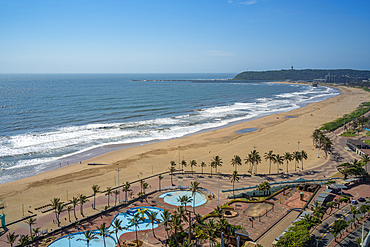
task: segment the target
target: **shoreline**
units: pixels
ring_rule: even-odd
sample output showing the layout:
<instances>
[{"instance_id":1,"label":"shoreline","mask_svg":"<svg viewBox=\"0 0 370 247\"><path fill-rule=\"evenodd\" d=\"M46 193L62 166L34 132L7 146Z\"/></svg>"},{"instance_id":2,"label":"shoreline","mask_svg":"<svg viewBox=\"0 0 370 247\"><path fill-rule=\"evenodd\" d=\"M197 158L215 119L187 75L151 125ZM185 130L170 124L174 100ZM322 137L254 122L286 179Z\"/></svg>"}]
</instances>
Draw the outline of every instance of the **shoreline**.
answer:
<instances>
[{"instance_id":1,"label":"shoreline","mask_svg":"<svg viewBox=\"0 0 370 247\"><path fill-rule=\"evenodd\" d=\"M13 180L9 180L5 182L0 183L1 184L7 183L42 174L42 173L51 171L59 169L65 167L83 162L111 152L117 151L123 149L155 143L186 137L224 128L227 128L234 125L251 121L271 115L288 112L302 108L306 107L308 104L321 102L330 98L325 97L325 99L317 102L301 103L299 104L298 108L287 110L276 111L276 112L263 113L258 116L256 116L239 120L233 120L220 126L210 127L191 133L183 135L184 136L168 139L155 139L146 141L138 142L127 143L117 144L105 144L101 146L97 146L83 151L76 152L71 154L63 155L64 157L49 163L46 167L28 174L21 175ZM301 83L286 81L282 82L278 81L271 81L265 82L262 83L268 83L300 85L312 85L309 83ZM335 88L335 87L324 85L327 87ZM339 95L341 94L339 88ZM333 96L329 97L332 98Z\"/></svg>"},{"instance_id":2,"label":"shoreline","mask_svg":"<svg viewBox=\"0 0 370 247\"><path fill-rule=\"evenodd\" d=\"M0 198L8 204L6 211L8 220L21 217L21 204L31 208L49 203L53 197L59 197L62 201L66 201L66 192L69 199L82 193L86 195L91 194L91 185L98 184L102 189L117 186L117 168L120 168L120 185L126 181L133 181L154 174L167 171L171 160L177 163L181 159L189 160L194 158L198 164L194 169L200 171L199 164L203 161L207 163L205 171L209 172L209 163L214 156L219 155L224 162L220 172L229 173L234 168L229 164L234 155L239 155L243 161L245 157L256 145L256 150L260 153L262 161L258 168L258 173L266 173L268 166L263 157L264 153L270 150L280 154L286 151L296 151L298 142L299 150L305 150L309 155L309 159L305 161L305 168L310 169L323 163L325 159L317 157L317 149L313 148L310 136L315 128L322 124L330 121L338 116L351 112L362 102L368 100L370 94L361 89L339 87L342 94L316 103L309 103L305 106L291 111L277 113L255 119L208 131L168 140L116 150L78 163L42 173L37 175L6 183L0 185ZM247 128L258 128L254 132L239 134L234 131ZM87 163L96 163L111 164L104 166L88 166ZM247 169L245 165L237 169L242 173L246 173ZM284 118L287 116L297 116L294 118ZM271 171L275 171L274 165Z\"/></svg>"}]
</instances>

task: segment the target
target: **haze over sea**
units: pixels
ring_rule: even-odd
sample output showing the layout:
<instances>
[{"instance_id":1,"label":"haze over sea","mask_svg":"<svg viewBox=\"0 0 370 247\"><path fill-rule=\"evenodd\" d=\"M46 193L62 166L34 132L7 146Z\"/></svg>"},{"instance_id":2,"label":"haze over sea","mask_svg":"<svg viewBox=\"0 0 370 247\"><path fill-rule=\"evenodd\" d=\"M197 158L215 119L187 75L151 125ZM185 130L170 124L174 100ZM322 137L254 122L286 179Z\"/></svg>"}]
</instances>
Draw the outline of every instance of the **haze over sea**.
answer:
<instances>
[{"instance_id":1,"label":"haze over sea","mask_svg":"<svg viewBox=\"0 0 370 247\"><path fill-rule=\"evenodd\" d=\"M213 128L217 128L239 121L244 121L273 113L289 111L303 106L307 103L320 101L339 94L339 90L322 86L315 88L309 85L278 84L265 82L236 83L231 81L226 83L191 83L190 79L224 79L233 78L236 74L1 74L0 79L0 183L11 181L74 163L111 151L128 146L155 141L176 138ZM133 79L156 80L161 79L168 80L185 79L190 81L129 81Z\"/></svg>"}]
</instances>

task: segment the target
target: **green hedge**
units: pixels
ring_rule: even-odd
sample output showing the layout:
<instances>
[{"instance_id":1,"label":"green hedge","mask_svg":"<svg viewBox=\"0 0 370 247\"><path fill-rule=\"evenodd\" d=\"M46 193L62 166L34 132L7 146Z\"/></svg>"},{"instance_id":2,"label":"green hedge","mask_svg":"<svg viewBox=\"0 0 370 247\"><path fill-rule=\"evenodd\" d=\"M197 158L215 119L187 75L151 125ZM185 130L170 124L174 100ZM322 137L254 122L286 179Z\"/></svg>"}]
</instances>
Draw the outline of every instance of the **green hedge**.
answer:
<instances>
[{"instance_id":1,"label":"green hedge","mask_svg":"<svg viewBox=\"0 0 370 247\"><path fill-rule=\"evenodd\" d=\"M356 109L356 110L349 114L349 117L345 119L342 117L343 118L339 118L331 122L324 124L323 127L320 128L320 130L324 130L333 131L344 125L344 120L346 124L347 123L360 116L370 111L370 108L364 107L363 107Z\"/></svg>"}]
</instances>

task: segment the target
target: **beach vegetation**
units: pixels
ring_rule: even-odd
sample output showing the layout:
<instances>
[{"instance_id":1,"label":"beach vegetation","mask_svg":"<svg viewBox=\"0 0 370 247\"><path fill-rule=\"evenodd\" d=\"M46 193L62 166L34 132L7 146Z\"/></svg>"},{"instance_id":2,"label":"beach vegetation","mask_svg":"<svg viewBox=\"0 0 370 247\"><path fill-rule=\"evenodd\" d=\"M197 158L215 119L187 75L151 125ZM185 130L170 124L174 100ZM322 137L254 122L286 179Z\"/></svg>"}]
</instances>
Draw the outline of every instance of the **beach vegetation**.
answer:
<instances>
[{"instance_id":1,"label":"beach vegetation","mask_svg":"<svg viewBox=\"0 0 370 247\"><path fill-rule=\"evenodd\" d=\"M341 136L346 137L353 137L357 136L356 131L354 130L347 130L347 131L341 134Z\"/></svg>"},{"instance_id":2,"label":"beach vegetation","mask_svg":"<svg viewBox=\"0 0 370 247\"><path fill-rule=\"evenodd\" d=\"M195 215L195 196L196 192L198 192L202 189L204 189L198 185L200 185L200 183L196 181L195 182L191 182L191 190L193 198L193 211Z\"/></svg>"},{"instance_id":3,"label":"beach vegetation","mask_svg":"<svg viewBox=\"0 0 370 247\"><path fill-rule=\"evenodd\" d=\"M215 156L214 158L213 156L213 159L211 163L211 166L215 168L216 170L216 174L217 172L217 167L221 167L223 162L221 158L219 156Z\"/></svg>"},{"instance_id":4,"label":"beach vegetation","mask_svg":"<svg viewBox=\"0 0 370 247\"><path fill-rule=\"evenodd\" d=\"M77 241L86 241L87 247L89 247L89 245L90 241L98 238L95 233L95 232L91 230L86 230L88 231L84 231L83 234L85 238L83 239L77 239Z\"/></svg>"},{"instance_id":5,"label":"beach vegetation","mask_svg":"<svg viewBox=\"0 0 370 247\"><path fill-rule=\"evenodd\" d=\"M230 179L233 185L233 197L235 200L235 193L234 188L235 182L239 182L239 173L238 175L237 171L234 171L232 175L231 174Z\"/></svg>"},{"instance_id":6,"label":"beach vegetation","mask_svg":"<svg viewBox=\"0 0 370 247\"><path fill-rule=\"evenodd\" d=\"M72 211L72 206L69 205L67 208L68 216L69 222L71 222L70 215L70 211Z\"/></svg>"},{"instance_id":7,"label":"beach vegetation","mask_svg":"<svg viewBox=\"0 0 370 247\"><path fill-rule=\"evenodd\" d=\"M191 168L191 172L193 173L193 166L196 166L197 164L197 162L195 160L191 160L189 163L189 164Z\"/></svg>"},{"instance_id":8,"label":"beach vegetation","mask_svg":"<svg viewBox=\"0 0 370 247\"><path fill-rule=\"evenodd\" d=\"M173 174L176 170L174 166L172 166L168 169L170 170L171 181L171 185L174 186L173 181L173 175L175 174Z\"/></svg>"},{"instance_id":9,"label":"beach vegetation","mask_svg":"<svg viewBox=\"0 0 370 247\"><path fill-rule=\"evenodd\" d=\"M30 242L29 236L27 235L22 235L18 241L19 245L23 247L27 246Z\"/></svg>"},{"instance_id":10,"label":"beach vegetation","mask_svg":"<svg viewBox=\"0 0 370 247\"><path fill-rule=\"evenodd\" d=\"M237 171L237 166L241 166L242 165L242 161L240 157L238 155L234 155L234 157L231 161L231 165L235 167L235 171Z\"/></svg>"},{"instance_id":11,"label":"beach vegetation","mask_svg":"<svg viewBox=\"0 0 370 247\"><path fill-rule=\"evenodd\" d=\"M267 191L270 191L271 187L268 182L264 181L266 182L263 182L258 185L258 189L259 191L263 191L264 192L264 196L265 196Z\"/></svg>"},{"instance_id":12,"label":"beach vegetation","mask_svg":"<svg viewBox=\"0 0 370 247\"><path fill-rule=\"evenodd\" d=\"M130 192L132 192L132 190L130 188L130 183L127 181L126 181L123 186L122 189L122 190L125 194L125 202L127 202L127 198L128 198L127 194Z\"/></svg>"},{"instance_id":13,"label":"beach vegetation","mask_svg":"<svg viewBox=\"0 0 370 247\"><path fill-rule=\"evenodd\" d=\"M60 222L59 217L60 219L60 214L66 210L66 208L65 210L66 206L63 202L59 202L57 206L57 219L58 227L60 226Z\"/></svg>"},{"instance_id":14,"label":"beach vegetation","mask_svg":"<svg viewBox=\"0 0 370 247\"><path fill-rule=\"evenodd\" d=\"M320 129L320 130L333 131L339 128L340 127L344 126L348 123L352 122L355 119L370 111L370 108L368 107L360 107L358 108L349 114L345 114L342 118L339 118L331 122L325 123ZM362 126L369 120L365 118L360 118L360 126L362 123Z\"/></svg>"},{"instance_id":15,"label":"beach vegetation","mask_svg":"<svg viewBox=\"0 0 370 247\"><path fill-rule=\"evenodd\" d=\"M15 232L10 233L10 232L6 235L7 241L7 243L11 245L11 247L13 247L14 244L16 240L19 236L20 235L13 233Z\"/></svg>"},{"instance_id":16,"label":"beach vegetation","mask_svg":"<svg viewBox=\"0 0 370 247\"><path fill-rule=\"evenodd\" d=\"M308 159L308 155L306 151L304 150L302 150L301 153L302 168L302 171L304 169L303 162L303 160L307 160Z\"/></svg>"},{"instance_id":17,"label":"beach vegetation","mask_svg":"<svg viewBox=\"0 0 370 247\"><path fill-rule=\"evenodd\" d=\"M26 221L26 225L27 223L29 225L30 235L31 237L32 233L32 225L34 225L36 221L36 219L35 219L31 217L32 218L28 218Z\"/></svg>"},{"instance_id":18,"label":"beach vegetation","mask_svg":"<svg viewBox=\"0 0 370 247\"><path fill-rule=\"evenodd\" d=\"M108 208L110 207L109 204L109 202L110 198L109 198L112 193L113 193L111 187L107 187L107 189L105 195L107 196L107 200Z\"/></svg>"},{"instance_id":19,"label":"beach vegetation","mask_svg":"<svg viewBox=\"0 0 370 247\"><path fill-rule=\"evenodd\" d=\"M106 229L106 223L102 223L99 227L97 227L98 232L99 231L98 235L102 236L104 245L104 247L106 247L106 243L105 238L111 234L111 233L108 229L107 227Z\"/></svg>"},{"instance_id":20,"label":"beach vegetation","mask_svg":"<svg viewBox=\"0 0 370 247\"><path fill-rule=\"evenodd\" d=\"M275 165L276 163L277 169L277 174L279 173L280 169L280 165L282 165L284 161L284 157L282 156L279 155L281 154L276 154L274 161Z\"/></svg>"},{"instance_id":21,"label":"beach vegetation","mask_svg":"<svg viewBox=\"0 0 370 247\"><path fill-rule=\"evenodd\" d=\"M152 227L153 236L156 238L156 236L154 230L154 225L157 221L158 223L159 221L157 218L158 213L154 211L149 211L148 218L150 222L146 225L147 227L150 223Z\"/></svg>"},{"instance_id":22,"label":"beach vegetation","mask_svg":"<svg viewBox=\"0 0 370 247\"><path fill-rule=\"evenodd\" d=\"M117 204L117 198L120 193L120 191L118 190L116 190L112 193L114 193L115 199L115 207Z\"/></svg>"},{"instance_id":23,"label":"beach vegetation","mask_svg":"<svg viewBox=\"0 0 370 247\"><path fill-rule=\"evenodd\" d=\"M53 200L51 200L51 204L54 210L55 216L57 220L58 218L57 211L57 207L60 202L60 198L53 198Z\"/></svg>"},{"instance_id":24,"label":"beach vegetation","mask_svg":"<svg viewBox=\"0 0 370 247\"><path fill-rule=\"evenodd\" d=\"M200 166L201 166L202 172L202 176L203 174L203 168L207 166L208 165L204 162L202 162Z\"/></svg>"},{"instance_id":25,"label":"beach vegetation","mask_svg":"<svg viewBox=\"0 0 370 247\"><path fill-rule=\"evenodd\" d=\"M301 152L297 151L293 152L293 160L297 161L296 162L295 166L295 170L296 172L296 168L299 167L299 162L301 159Z\"/></svg>"},{"instance_id":26,"label":"beach vegetation","mask_svg":"<svg viewBox=\"0 0 370 247\"><path fill-rule=\"evenodd\" d=\"M293 155L291 153L287 152L285 152L283 156L283 158L286 162L286 171L288 174L288 170L289 166L288 168L288 163L293 160Z\"/></svg>"},{"instance_id":27,"label":"beach vegetation","mask_svg":"<svg viewBox=\"0 0 370 247\"><path fill-rule=\"evenodd\" d=\"M358 160L356 159L353 160L349 162L343 163L337 166L338 169L341 174L343 174L345 179L349 177L347 176L364 177L369 177L369 175L365 169L362 167L367 163Z\"/></svg>"},{"instance_id":28,"label":"beach vegetation","mask_svg":"<svg viewBox=\"0 0 370 247\"><path fill-rule=\"evenodd\" d=\"M161 181L163 178L164 177L160 174L158 177L159 189L160 192L161 190Z\"/></svg>"},{"instance_id":29,"label":"beach vegetation","mask_svg":"<svg viewBox=\"0 0 370 247\"><path fill-rule=\"evenodd\" d=\"M264 157L267 162L268 159L269 163L269 174L271 174L271 163L275 161L275 158L276 156L273 152L273 150L269 150L271 151L265 153L264 156Z\"/></svg>"},{"instance_id":30,"label":"beach vegetation","mask_svg":"<svg viewBox=\"0 0 370 247\"><path fill-rule=\"evenodd\" d=\"M71 203L73 207L74 215L75 219L77 220L76 214L76 210L75 210L77 205L79 204L79 200L78 197L73 197L71 201L70 199L70 203Z\"/></svg>"},{"instance_id":31,"label":"beach vegetation","mask_svg":"<svg viewBox=\"0 0 370 247\"><path fill-rule=\"evenodd\" d=\"M96 209L96 205L95 200L96 194L100 192L100 186L94 184L92 187L93 192L94 200L93 208Z\"/></svg>"},{"instance_id":32,"label":"beach vegetation","mask_svg":"<svg viewBox=\"0 0 370 247\"><path fill-rule=\"evenodd\" d=\"M184 160L182 160L181 163L181 168L183 172L184 170L184 166L185 168L187 166L187 162Z\"/></svg>"},{"instance_id":33,"label":"beach vegetation","mask_svg":"<svg viewBox=\"0 0 370 247\"><path fill-rule=\"evenodd\" d=\"M83 204L89 201L85 195L83 194L79 194L78 197L79 202L80 206L80 212L83 217L84 217L83 210Z\"/></svg>"}]
</instances>

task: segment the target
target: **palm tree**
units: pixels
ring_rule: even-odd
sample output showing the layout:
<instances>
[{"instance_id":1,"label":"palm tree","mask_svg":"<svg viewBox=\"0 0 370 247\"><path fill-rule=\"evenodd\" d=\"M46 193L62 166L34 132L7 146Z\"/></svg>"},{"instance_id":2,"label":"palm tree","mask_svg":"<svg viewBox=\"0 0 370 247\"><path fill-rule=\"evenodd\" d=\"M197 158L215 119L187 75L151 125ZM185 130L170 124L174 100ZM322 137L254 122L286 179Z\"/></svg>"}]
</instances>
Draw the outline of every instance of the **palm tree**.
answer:
<instances>
[{"instance_id":1,"label":"palm tree","mask_svg":"<svg viewBox=\"0 0 370 247\"><path fill-rule=\"evenodd\" d=\"M71 222L70 217L70 211L72 211L72 206L68 206L67 208L68 214L69 222Z\"/></svg>"},{"instance_id":2,"label":"palm tree","mask_svg":"<svg viewBox=\"0 0 370 247\"><path fill-rule=\"evenodd\" d=\"M58 228L60 225L60 223L59 218L61 213L65 211L65 204L63 202L59 202L57 206L57 214L58 218L57 216Z\"/></svg>"},{"instance_id":3,"label":"palm tree","mask_svg":"<svg viewBox=\"0 0 370 247\"><path fill-rule=\"evenodd\" d=\"M275 161L274 161L277 166L277 173L279 173L279 169L280 165L282 165L284 161L283 156L280 156L278 153L275 157Z\"/></svg>"},{"instance_id":4,"label":"palm tree","mask_svg":"<svg viewBox=\"0 0 370 247\"><path fill-rule=\"evenodd\" d=\"M22 235L18 241L19 245L23 247L24 247L29 244L29 236L27 235Z\"/></svg>"},{"instance_id":5,"label":"palm tree","mask_svg":"<svg viewBox=\"0 0 370 247\"><path fill-rule=\"evenodd\" d=\"M170 169L171 183L172 186L174 186L173 181L173 174L176 170L175 167L172 166L168 169Z\"/></svg>"},{"instance_id":6,"label":"palm tree","mask_svg":"<svg viewBox=\"0 0 370 247\"><path fill-rule=\"evenodd\" d=\"M129 222L131 226L135 226L136 240L137 246L139 246L138 239L137 230L138 224L139 226L140 220L139 213L136 213L134 216Z\"/></svg>"},{"instance_id":7,"label":"palm tree","mask_svg":"<svg viewBox=\"0 0 370 247\"><path fill-rule=\"evenodd\" d=\"M361 161L365 167L366 173L367 171L367 163L369 163L370 161L370 156L366 154L363 156L363 159Z\"/></svg>"},{"instance_id":8,"label":"palm tree","mask_svg":"<svg viewBox=\"0 0 370 247\"><path fill-rule=\"evenodd\" d=\"M271 162L274 161L275 163L275 159L276 155L274 153L273 155L273 150L270 150L267 154L266 152L264 156L265 160L269 160L270 162L269 170L269 174L271 174Z\"/></svg>"},{"instance_id":9,"label":"palm tree","mask_svg":"<svg viewBox=\"0 0 370 247\"><path fill-rule=\"evenodd\" d=\"M125 202L127 202L127 193L131 191L130 186L130 184L127 180L126 182L122 188L122 191L125 192Z\"/></svg>"},{"instance_id":10,"label":"palm tree","mask_svg":"<svg viewBox=\"0 0 370 247\"><path fill-rule=\"evenodd\" d=\"M145 180L141 179L140 182L140 190L141 188L140 192L143 193L143 185L145 182Z\"/></svg>"},{"instance_id":11,"label":"palm tree","mask_svg":"<svg viewBox=\"0 0 370 247\"><path fill-rule=\"evenodd\" d=\"M83 204L89 201L85 195L81 194L78 195L79 199L79 204L81 205L80 208L80 212L83 217L84 217L83 210Z\"/></svg>"},{"instance_id":12,"label":"palm tree","mask_svg":"<svg viewBox=\"0 0 370 247\"><path fill-rule=\"evenodd\" d=\"M182 160L181 163L181 167L184 172L184 167L188 166L187 165L186 161L184 160Z\"/></svg>"},{"instance_id":13,"label":"palm tree","mask_svg":"<svg viewBox=\"0 0 370 247\"><path fill-rule=\"evenodd\" d=\"M112 193L112 191L111 187L107 187L107 189L105 195L107 195L107 202L109 208L109 197Z\"/></svg>"},{"instance_id":14,"label":"palm tree","mask_svg":"<svg viewBox=\"0 0 370 247\"><path fill-rule=\"evenodd\" d=\"M295 170L296 172L296 168L298 167L299 162L301 159L301 152L297 151L296 151L294 152L293 153L293 158L296 162L295 166Z\"/></svg>"},{"instance_id":15,"label":"palm tree","mask_svg":"<svg viewBox=\"0 0 370 247\"><path fill-rule=\"evenodd\" d=\"M321 135L322 135L321 131L319 129L315 129L311 137L313 138L313 145L318 146L314 144L317 144L319 140Z\"/></svg>"},{"instance_id":16,"label":"palm tree","mask_svg":"<svg viewBox=\"0 0 370 247\"><path fill-rule=\"evenodd\" d=\"M75 209L76 207L79 203L79 198L77 197L75 198L74 196L72 200L70 200L70 201L73 207L74 212L74 216L77 221L77 219Z\"/></svg>"},{"instance_id":17,"label":"palm tree","mask_svg":"<svg viewBox=\"0 0 370 247\"><path fill-rule=\"evenodd\" d=\"M38 236L40 231L39 232L40 228L33 228L33 235Z\"/></svg>"},{"instance_id":18,"label":"palm tree","mask_svg":"<svg viewBox=\"0 0 370 247\"><path fill-rule=\"evenodd\" d=\"M30 231L30 237L32 234L32 225L34 225L36 220L37 219L35 219L31 217L32 218L30 218L25 222L29 225Z\"/></svg>"},{"instance_id":19,"label":"palm tree","mask_svg":"<svg viewBox=\"0 0 370 247\"><path fill-rule=\"evenodd\" d=\"M7 236L6 234L7 240L7 244L8 242L11 246L12 247L19 235L17 233L17 236L14 232L10 233L10 231Z\"/></svg>"},{"instance_id":20,"label":"palm tree","mask_svg":"<svg viewBox=\"0 0 370 247\"><path fill-rule=\"evenodd\" d=\"M202 162L200 166L201 166L202 170L202 176L203 174L203 168L207 166L205 162Z\"/></svg>"},{"instance_id":21,"label":"palm tree","mask_svg":"<svg viewBox=\"0 0 370 247\"><path fill-rule=\"evenodd\" d=\"M236 167L235 168L235 171L237 171L237 167L238 165L240 166L242 165L242 161L240 157L238 155L234 155L234 157L231 161L232 166Z\"/></svg>"},{"instance_id":22,"label":"palm tree","mask_svg":"<svg viewBox=\"0 0 370 247\"><path fill-rule=\"evenodd\" d=\"M213 242L215 241L216 237L216 233L217 229L215 224L214 223L213 219L210 219L208 223L206 222L205 224L206 232L208 236L208 240L211 242L211 246L213 246Z\"/></svg>"},{"instance_id":23,"label":"palm tree","mask_svg":"<svg viewBox=\"0 0 370 247\"><path fill-rule=\"evenodd\" d=\"M291 153L287 152L285 152L283 158L286 162L287 168L286 166L287 170L286 170L287 172L288 174L288 162L292 161L293 159L293 157Z\"/></svg>"},{"instance_id":24,"label":"palm tree","mask_svg":"<svg viewBox=\"0 0 370 247\"><path fill-rule=\"evenodd\" d=\"M98 234L103 237L104 247L106 247L105 237L109 235L110 233L111 232L107 230L109 229L105 227L106 223L102 223L99 228L98 226L97 229L98 231L99 229L99 233Z\"/></svg>"},{"instance_id":25,"label":"palm tree","mask_svg":"<svg viewBox=\"0 0 370 247\"><path fill-rule=\"evenodd\" d=\"M97 193L101 191L98 190L100 190L100 186L96 185L93 185L92 188L93 192L94 200L93 208L95 209L96 208L95 199Z\"/></svg>"},{"instance_id":26,"label":"palm tree","mask_svg":"<svg viewBox=\"0 0 370 247\"><path fill-rule=\"evenodd\" d=\"M191 172L193 173L193 166L196 166L197 164L198 163L194 160L191 160L189 164L190 164L191 168Z\"/></svg>"},{"instance_id":27,"label":"palm tree","mask_svg":"<svg viewBox=\"0 0 370 247\"><path fill-rule=\"evenodd\" d=\"M183 204L186 210L186 208L187 204L192 202L193 199L190 197L186 195L182 195L184 196L179 196L178 200L177 198L178 202L180 202L182 206Z\"/></svg>"},{"instance_id":28,"label":"palm tree","mask_svg":"<svg viewBox=\"0 0 370 247\"><path fill-rule=\"evenodd\" d=\"M191 182L191 190L193 198L193 211L195 215L195 196L196 192L201 191L199 190L204 189L198 185L200 185L200 183L196 181L195 182Z\"/></svg>"},{"instance_id":29,"label":"palm tree","mask_svg":"<svg viewBox=\"0 0 370 247\"><path fill-rule=\"evenodd\" d=\"M217 172L217 168L218 166L222 166L222 162L223 164L222 160L219 156L215 156L214 158L213 156L213 161L212 161L214 166L216 169L216 174Z\"/></svg>"},{"instance_id":30,"label":"palm tree","mask_svg":"<svg viewBox=\"0 0 370 247\"><path fill-rule=\"evenodd\" d=\"M252 162L253 167L255 165L256 165L254 174L258 173L257 172L257 167L260 162L261 164L261 158L259 154L259 152L254 149L255 150L251 151L251 157L250 155Z\"/></svg>"},{"instance_id":31,"label":"palm tree","mask_svg":"<svg viewBox=\"0 0 370 247\"><path fill-rule=\"evenodd\" d=\"M327 158L327 154L329 150L330 151L333 145L332 141L329 139L331 138L325 137L324 141L323 146L325 153L326 158Z\"/></svg>"},{"instance_id":32,"label":"palm tree","mask_svg":"<svg viewBox=\"0 0 370 247\"><path fill-rule=\"evenodd\" d=\"M152 226L153 237L154 236L156 238L154 231L154 223L160 221L157 218L158 213L154 211L149 211L148 218L150 222L146 225L147 227L150 223Z\"/></svg>"},{"instance_id":33,"label":"palm tree","mask_svg":"<svg viewBox=\"0 0 370 247\"><path fill-rule=\"evenodd\" d=\"M120 193L120 191L118 190L116 190L113 192L115 196L115 205L116 207L117 199L117 198Z\"/></svg>"},{"instance_id":34,"label":"palm tree","mask_svg":"<svg viewBox=\"0 0 370 247\"><path fill-rule=\"evenodd\" d=\"M233 198L235 199L234 184L235 182L239 182L239 176L237 172L238 171L234 171L232 175L230 177L231 181L233 184Z\"/></svg>"},{"instance_id":35,"label":"palm tree","mask_svg":"<svg viewBox=\"0 0 370 247\"><path fill-rule=\"evenodd\" d=\"M159 191L161 191L161 181L163 178L163 176L161 176L161 173L158 177L159 187Z\"/></svg>"},{"instance_id":36,"label":"palm tree","mask_svg":"<svg viewBox=\"0 0 370 247\"><path fill-rule=\"evenodd\" d=\"M145 182L145 184L144 182L142 186L143 190L143 193L144 195L146 190L149 186L149 184Z\"/></svg>"},{"instance_id":37,"label":"palm tree","mask_svg":"<svg viewBox=\"0 0 370 247\"><path fill-rule=\"evenodd\" d=\"M306 160L308 159L308 155L307 155L306 151L302 150L301 153L302 168L302 171L304 169L303 164L303 159Z\"/></svg>"},{"instance_id":38,"label":"palm tree","mask_svg":"<svg viewBox=\"0 0 370 247\"><path fill-rule=\"evenodd\" d=\"M116 236L117 241L119 245L120 246L121 246L120 243L118 236L118 232L124 229L122 226L121 228L122 220L118 219L115 219L112 225L113 228Z\"/></svg>"},{"instance_id":39,"label":"palm tree","mask_svg":"<svg viewBox=\"0 0 370 247\"><path fill-rule=\"evenodd\" d=\"M60 198L53 198L53 200L51 200L52 207L54 208L54 211L56 219L58 218L57 215L57 207L60 202Z\"/></svg>"},{"instance_id":40,"label":"palm tree","mask_svg":"<svg viewBox=\"0 0 370 247\"><path fill-rule=\"evenodd\" d=\"M96 236L97 235L93 232L95 231L90 230L86 230L88 231L83 232L83 236L84 234L85 239L77 239L77 241L81 241L79 240L86 241L87 243L87 247L89 247L89 243L91 240L98 239Z\"/></svg>"},{"instance_id":41,"label":"palm tree","mask_svg":"<svg viewBox=\"0 0 370 247\"><path fill-rule=\"evenodd\" d=\"M258 190L259 190L264 192L264 196L266 195L266 191L269 191L271 187L270 187L269 183L265 181L265 182L262 183L258 185Z\"/></svg>"},{"instance_id":42,"label":"palm tree","mask_svg":"<svg viewBox=\"0 0 370 247\"><path fill-rule=\"evenodd\" d=\"M169 238L168 229L169 223L171 219L171 213L166 209L164 209L163 213L161 215L162 220L165 227L165 230L167 234L167 239Z\"/></svg>"}]
</instances>

